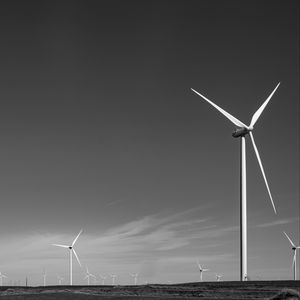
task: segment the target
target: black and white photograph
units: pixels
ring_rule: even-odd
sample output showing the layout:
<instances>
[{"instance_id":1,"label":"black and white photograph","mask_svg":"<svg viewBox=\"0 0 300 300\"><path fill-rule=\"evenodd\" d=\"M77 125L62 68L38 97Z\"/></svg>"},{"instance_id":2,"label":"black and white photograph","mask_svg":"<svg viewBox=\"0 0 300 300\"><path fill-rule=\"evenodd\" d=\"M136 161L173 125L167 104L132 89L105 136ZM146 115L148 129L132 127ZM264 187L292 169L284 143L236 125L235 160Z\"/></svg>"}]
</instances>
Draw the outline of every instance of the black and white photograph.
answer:
<instances>
[{"instance_id":1,"label":"black and white photograph","mask_svg":"<svg viewBox=\"0 0 300 300\"><path fill-rule=\"evenodd\" d=\"M300 1L293 0L0 0L0 252L0 299L16 300L91 299L223 299L300 299L300 286L299 115L299 73Z\"/></svg>"}]
</instances>

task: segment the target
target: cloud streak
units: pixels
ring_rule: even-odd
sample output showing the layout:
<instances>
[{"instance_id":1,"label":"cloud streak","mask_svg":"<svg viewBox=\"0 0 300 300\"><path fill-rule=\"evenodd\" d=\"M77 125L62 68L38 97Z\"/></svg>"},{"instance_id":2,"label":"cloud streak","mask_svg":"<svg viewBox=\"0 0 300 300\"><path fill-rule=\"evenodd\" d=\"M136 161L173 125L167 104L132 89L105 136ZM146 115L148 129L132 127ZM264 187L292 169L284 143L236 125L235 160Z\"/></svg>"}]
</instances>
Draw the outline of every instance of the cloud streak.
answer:
<instances>
[{"instance_id":1,"label":"cloud streak","mask_svg":"<svg viewBox=\"0 0 300 300\"><path fill-rule=\"evenodd\" d=\"M270 222L263 223L255 225L254 227L259 228L265 228L277 226L282 225L289 224L294 222L300 219L298 218L291 218L289 219L281 219Z\"/></svg>"},{"instance_id":2,"label":"cloud streak","mask_svg":"<svg viewBox=\"0 0 300 300\"><path fill-rule=\"evenodd\" d=\"M162 255L162 252L179 250L187 246L191 246L194 242L198 243L205 239L202 246L207 248L210 244L215 245L216 243L215 239L223 237L239 229L237 226L220 227L215 224L210 224L211 220L204 218L190 218L186 221L186 215L191 213L195 210L189 210L176 214L163 216L159 214L146 216L137 220L126 223L108 230L99 236L91 236L88 243L88 248L90 249L89 256L96 256L100 254L107 258L109 257L113 259L125 257L131 257L143 259L146 255ZM95 251L92 249L100 249Z\"/></svg>"}]
</instances>

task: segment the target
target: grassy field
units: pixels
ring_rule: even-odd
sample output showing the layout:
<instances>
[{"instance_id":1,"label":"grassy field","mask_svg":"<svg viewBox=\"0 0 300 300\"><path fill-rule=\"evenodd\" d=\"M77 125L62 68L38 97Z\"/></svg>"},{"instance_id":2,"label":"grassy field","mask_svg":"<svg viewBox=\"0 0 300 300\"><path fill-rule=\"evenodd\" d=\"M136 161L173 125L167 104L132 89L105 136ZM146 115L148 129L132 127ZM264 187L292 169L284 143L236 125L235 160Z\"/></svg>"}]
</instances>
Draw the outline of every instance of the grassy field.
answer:
<instances>
[{"instance_id":1,"label":"grassy field","mask_svg":"<svg viewBox=\"0 0 300 300\"><path fill-rule=\"evenodd\" d=\"M33 300L37 299L46 300L65 300L72 299L77 300L88 299L113 299L115 300L120 299L124 300L137 299L145 300L162 299L204 299L266 299L270 299L284 289L292 289L299 292L300 288L300 281L266 281L228 282L214 282L192 283L165 285L159 285L119 286L58 286L36 287L0 287L0 299L17 300L26 299Z\"/></svg>"}]
</instances>

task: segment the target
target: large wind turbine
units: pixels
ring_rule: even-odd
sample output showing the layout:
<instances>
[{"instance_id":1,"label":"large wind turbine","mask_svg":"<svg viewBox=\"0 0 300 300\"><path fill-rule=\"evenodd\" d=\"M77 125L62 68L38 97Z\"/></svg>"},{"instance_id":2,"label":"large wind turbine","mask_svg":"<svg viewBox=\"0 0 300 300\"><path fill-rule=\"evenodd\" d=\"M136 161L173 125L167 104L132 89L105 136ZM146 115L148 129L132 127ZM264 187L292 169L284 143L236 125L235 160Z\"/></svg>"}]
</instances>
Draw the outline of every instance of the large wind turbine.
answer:
<instances>
[{"instance_id":1,"label":"large wind turbine","mask_svg":"<svg viewBox=\"0 0 300 300\"><path fill-rule=\"evenodd\" d=\"M297 271L296 267L297 263L296 264L297 249L300 249L300 246L296 246L292 241L288 235L287 235L285 231L284 233L285 235L289 241L292 247L292 249L294 253L293 258L293 262L294 276L294 280L298 279L297 278Z\"/></svg>"},{"instance_id":2,"label":"large wind turbine","mask_svg":"<svg viewBox=\"0 0 300 300\"><path fill-rule=\"evenodd\" d=\"M3 286L3 278L7 278L8 277L0 272L0 286Z\"/></svg>"},{"instance_id":3,"label":"large wind turbine","mask_svg":"<svg viewBox=\"0 0 300 300\"><path fill-rule=\"evenodd\" d=\"M78 257L76 252L74 248L74 246L78 238L82 232L82 229L73 241L71 245L51 244L54 246L56 246L69 249L69 256L70 264L69 262L70 274L70 285L72 285L72 254L74 253L75 256L81 268L81 264Z\"/></svg>"},{"instance_id":4,"label":"large wind turbine","mask_svg":"<svg viewBox=\"0 0 300 300\"><path fill-rule=\"evenodd\" d=\"M200 280L202 283L203 279L203 272L209 271L209 269L202 268L199 262L197 262L198 267L200 272Z\"/></svg>"},{"instance_id":5,"label":"large wind turbine","mask_svg":"<svg viewBox=\"0 0 300 300\"><path fill-rule=\"evenodd\" d=\"M252 132L256 123L264 109L279 86L280 84L279 82L275 88L269 96L260 107L253 115L249 127L236 118L224 110L207 98L198 92L193 89L191 90L201 97L214 107L226 117L235 125L239 128L234 131L232 135L236 138L240 137L240 280L243 281L247 280L247 210L246 187L246 149L245 136L249 134L253 145L260 168L263 176L270 199L275 213L276 213L276 210L269 187L265 174L258 150L256 146Z\"/></svg>"}]
</instances>

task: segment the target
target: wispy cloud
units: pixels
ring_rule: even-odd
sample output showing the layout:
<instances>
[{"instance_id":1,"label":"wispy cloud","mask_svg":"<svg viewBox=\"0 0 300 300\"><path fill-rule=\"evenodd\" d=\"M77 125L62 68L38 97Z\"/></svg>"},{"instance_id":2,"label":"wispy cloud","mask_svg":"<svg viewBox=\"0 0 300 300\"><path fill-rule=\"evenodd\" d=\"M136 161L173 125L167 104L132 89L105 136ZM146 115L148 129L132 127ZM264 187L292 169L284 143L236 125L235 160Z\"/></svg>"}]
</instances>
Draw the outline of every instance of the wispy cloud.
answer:
<instances>
[{"instance_id":1,"label":"wispy cloud","mask_svg":"<svg viewBox=\"0 0 300 300\"><path fill-rule=\"evenodd\" d=\"M110 229L98 236L91 237L89 242L89 256L96 256L100 253L106 257L114 258L123 257L129 257L142 258L149 254L153 255L153 253L168 251L179 249L204 239L207 241L202 245L208 248L210 243L214 246L216 243L215 238L226 236L232 232L239 230L237 226L222 227L215 224L210 224L212 221L206 218L192 217L188 215L196 211L192 209L171 215L164 215L160 214L150 215L115 227ZM95 252L93 249L97 249Z\"/></svg>"},{"instance_id":2,"label":"wispy cloud","mask_svg":"<svg viewBox=\"0 0 300 300\"><path fill-rule=\"evenodd\" d=\"M260 228L264 228L276 226L281 225L289 224L294 222L300 219L298 218L291 218L289 219L281 219L270 222L263 223L254 225L253 227Z\"/></svg>"},{"instance_id":3,"label":"wispy cloud","mask_svg":"<svg viewBox=\"0 0 300 300\"><path fill-rule=\"evenodd\" d=\"M107 207L116 205L117 204L121 203L126 200L122 199L116 199L118 200L114 200L107 203L106 204L105 206Z\"/></svg>"}]
</instances>

